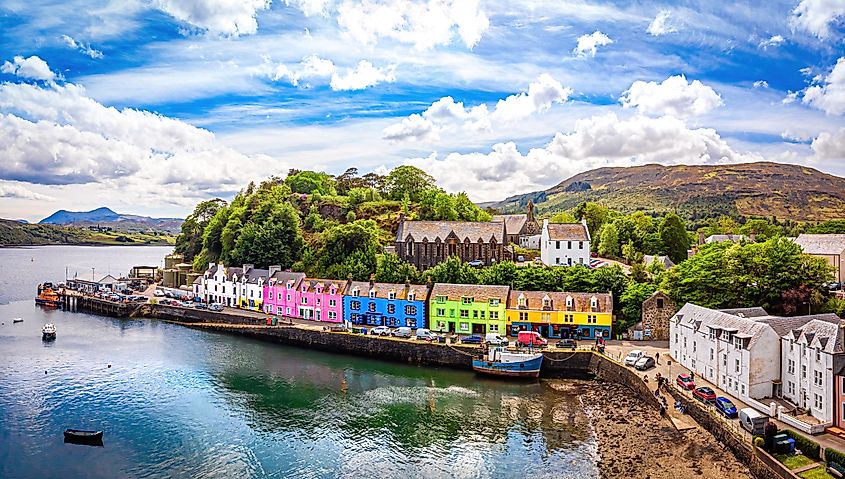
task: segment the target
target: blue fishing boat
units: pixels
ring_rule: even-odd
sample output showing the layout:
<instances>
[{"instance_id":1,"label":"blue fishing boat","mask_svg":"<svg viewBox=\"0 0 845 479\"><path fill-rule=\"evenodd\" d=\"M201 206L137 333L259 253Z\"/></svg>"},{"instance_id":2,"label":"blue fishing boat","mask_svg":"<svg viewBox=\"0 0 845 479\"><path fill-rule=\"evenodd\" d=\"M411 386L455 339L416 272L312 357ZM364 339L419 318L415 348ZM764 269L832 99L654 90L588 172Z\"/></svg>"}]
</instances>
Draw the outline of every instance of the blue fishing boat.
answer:
<instances>
[{"instance_id":1,"label":"blue fishing boat","mask_svg":"<svg viewBox=\"0 0 845 479\"><path fill-rule=\"evenodd\" d=\"M474 370L478 373L497 376L532 378L538 378L543 359L543 353L537 353L509 352L503 347L490 347L485 355L480 359L473 359L472 364Z\"/></svg>"}]
</instances>

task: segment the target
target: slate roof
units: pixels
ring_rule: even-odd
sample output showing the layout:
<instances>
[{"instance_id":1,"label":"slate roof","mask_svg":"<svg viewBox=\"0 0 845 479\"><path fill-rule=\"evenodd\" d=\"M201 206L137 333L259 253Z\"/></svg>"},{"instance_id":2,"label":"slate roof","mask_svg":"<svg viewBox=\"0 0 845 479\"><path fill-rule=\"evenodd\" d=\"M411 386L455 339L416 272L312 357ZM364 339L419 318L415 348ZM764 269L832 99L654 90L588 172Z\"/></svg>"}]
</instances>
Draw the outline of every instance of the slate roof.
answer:
<instances>
[{"instance_id":1,"label":"slate roof","mask_svg":"<svg viewBox=\"0 0 845 479\"><path fill-rule=\"evenodd\" d=\"M568 224L549 223L548 226L549 239L555 241L561 240L584 241L589 241L589 237L586 226L580 223Z\"/></svg>"},{"instance_id":2,"label":"slate roof","mask_svg":"<svg viewBox=\"0 0 845 479\"><path fill-rule=\"evenodd\" d=\"M413 292L415 295L415 301L426 301L428 292L428 285L409 284L407 289L405 283L382 283L376 282L371 285L376 294L376 298L387 299L390 292L395 292L395 299L407 299L407 294ZM353 291L357 288L360 296L367 297L371 288L370 282L353 281L346 287L345 295L351 295Z\"/></svg>"},{"instance_id":3,"label":"slate roof","mask_svg":"<svg viewBox=\"0 0 845 479\"><path fill-rule=\"evenodd\" d=\"M709 333L709 329L724 330L730 330L734 333L738 333L749 339L748 349L752 348L763 334L770 329L770 325L752 319L736 316L728 313L699 306L691 303L686 303L676 315L681 317L681 323L691 327L695 330Z\"/></svg>"},{"instance_id":4,"label":"slate roof","mask_svg":"<svg viewBox=\"0 0 845 479\"><path fill-rule=\"evenodd\" d=\"M832 313L824 313L826 314L809 315L789 317L782 317L770 316L755 318L753 320L769 324L779 336L784 336L790 331L802 328L810 322L817 321L837 324L841 321L839 317Z\"/></svg>"},{"instance_id":5,"label":"slate roof","mask_svg":"<svg viewBox=\"0 0 845 479\"><path fill-rule=\"evenodd\" d=\"M522 296L526 299L526 309L533 310L541 310L543 306L543 298L548 297L551 301L550 308L554 311L566 311L566 301L567 297L573 298L574 312L593 312L591 308L591 298L595 296L598 301L598 308L596 312L612 312L613 303L612 296L607 293L560 292L525 291L515 290L511 290L508 296L507 309L519 309L519 297Z\"/></svg>"},{"instance_id":6,"label":"slate roof","mask_svg":"<svg viewBox=\"0 0 845 479\"><path fill-rule=\"evenodd\" d=\"M718 311L737 316L748 318L770 316L768 312L761 307L751 307L747 308L722 309Z\"/></svg>"},{"instance_id":7,"label":"slate roof","mask_svg":"<svg viewBox=\"0 0 845 479\"><path fill-rule=\"evenodd\" d=\"M802 249L804 253L818 255L842 255L845 251L845 234L801 234L794 240Z\"/></svg>"},{"instance_id":8,"label":"slate roof","mask_svg":"<svg viewBox=\"0 0 845 479\"><path fill-rule=\"evenodd\" d=\"M837 354L845 352L845 344L843 344L843 325L841 320L833 314L834 318L829 318L814 319L797 329L785 333L782 337L798 342L803 339L808 345L812 345L815 338L824 351L833 354Z\"/></svg>"},{"instance_id":9,"label":"slate roof","mask_svg":"<svg viewBox=\"0 0 845 479\"><path fill-rule=\"evenodd\" d=\"M404 242L410 237L416 242L422 242L425 238L430 242L434 242L438 239L442 242L453 233L461 243L467 240L474 243L480 241L489 242L494 238L500 244L504 244L506 227L504 222L468 222L446 221L401 221L396 236L396 242Z\"/></svg>"},{"instance_id":10,"label":"slate roof","mask_svg":"<svg viewBox=\"0 0 845 479\"><path fill-rule=\"evenodd\" d=\"M507 302L509 289L508 286L490 285L452 284L446 283L437 283L432 287L430 299L439 296L446 296L448 300L453 300L460 301L462 297L473 297L475 301L488 301L491 299L499 299L503 304Z\"/></svg>"},{"instance_id":11,"label":"slate roof","mask_svg":"<svg viewBox=\"0 0 845 479\"><path fill-rule=\"evenodd\" d=\"M674 266L675 264L668 256L664 255L654 256L656 255L643 255L643 263L647 266L656 260L659 263L663 265L664 269L668 269Z\"/></svg>"},{"instance_id":12,"label":"slate roof","mask_svg":"<svg viewBox=\"0 0 845 479\"><path fill-rule=\"evenodd\" d=\"M323 286L324 290L330 288L330 284L334 284L337 290L337 294L343 294L347 281L326 279L310 278L304 278L302 282L303 284L307 284L309 290L314 289L319 285Z\"/></svg>"},{"instance_id":13,"label":"slate roof","mask_svg":"<svg viewBox=\"0 0 845 479\"><path fill-rule=\"evenodd\" d=\"M286 285L288 281L293 280L292 288L296 289L300 287L301 282L305 279L305 274L300 272L296 272L276 271L270 279L271 284L280 285Z\"/></svg>"},{"instance_id":14,"label":"slate roof","mask_svg":"<svg viewBox=\"0 0 845 479\"><path fill-rule=\"evenodd\" d=\"M520 233L528 220L528 214L512 214L510 215L493 215L491 222L504 222L508 234L513 235Z\"/></svg>"}]
</instances>

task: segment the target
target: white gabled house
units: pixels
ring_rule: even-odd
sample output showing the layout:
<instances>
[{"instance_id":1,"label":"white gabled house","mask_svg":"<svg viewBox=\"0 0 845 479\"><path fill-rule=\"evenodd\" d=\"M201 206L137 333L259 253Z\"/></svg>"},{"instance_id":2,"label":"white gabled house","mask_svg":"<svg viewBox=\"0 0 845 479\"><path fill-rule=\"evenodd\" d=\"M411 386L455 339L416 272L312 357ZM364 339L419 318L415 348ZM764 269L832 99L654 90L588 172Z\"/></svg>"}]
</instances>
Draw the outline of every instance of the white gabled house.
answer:
<instances>
[{"instance_id":1,"label":"white gabled house","mask_svg":"<svg viewBox=\"0 0 845 479\"><path fill-rule=\"evenodd\" d=\"M194 283L194 292L200 296L207 303L219 303L227 306L258 311L263 310L263 289L270 275L270 270L258 269L250 264L246 264L241 267L226 267L222 264L210 263L208 270L199 279L199 284Z\"/></svg>"},{"instance_id":2,"label":"white gabled house","mask_svg":"<svg viewBox=\"0 0 845 479\"><path fill-rule=\"evenodd\" d=\"M585 218L581 223L569 224L556 224L544 219L541 231L540 242L541 261L548 266L557 266L590 265L590 251L591 239Z\"/></svg>"}]
</instances>

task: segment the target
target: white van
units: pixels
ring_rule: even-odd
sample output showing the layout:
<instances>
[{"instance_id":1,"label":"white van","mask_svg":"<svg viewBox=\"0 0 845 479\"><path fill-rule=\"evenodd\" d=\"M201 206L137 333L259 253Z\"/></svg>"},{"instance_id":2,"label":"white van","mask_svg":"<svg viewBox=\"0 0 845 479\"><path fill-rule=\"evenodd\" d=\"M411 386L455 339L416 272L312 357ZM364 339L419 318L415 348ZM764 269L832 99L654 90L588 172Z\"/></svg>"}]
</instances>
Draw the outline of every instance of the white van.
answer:
<instances>
[{"instance_id":1,"label":"white van","mask_svg":"<svg viewBox=\"0 0 845 479\"><path fill-rule=\"evenodd\" d=\"M753 435L763 435L768 418L752 408L744 408L739 411L739 419L741 426Z\"/></svg>"},{"instance_id":2,"label":"white van","mask_svg":"<svg viewBox=\"0 0 845 479\"><path fill-rule=\"evenodd\" d=\"M437 341L437 335L429 331L431 330L421 328L416 330L415 340Z\"/></svg>"},{"instance_id":3,"label":"white van","mask_svg":"<svg viewBox=\"0 0 845 479\"><path fill-rule=\"evenodd\" d=\"M398 327L391 332L391 336L395 337L406 338L410 338L412 335L412 329L409 327Z\"/></svg>"},{"instance_id":4,"label":"white van","mask_svg":"<svg viewBox=\"0 0 845 479\"><path fill-rule=\"evenodd\" d=\"M509 340L497 333L487 333L485 337L485 342L491 345L499 345L508 346Z\"/></svg>"}]
</instances>

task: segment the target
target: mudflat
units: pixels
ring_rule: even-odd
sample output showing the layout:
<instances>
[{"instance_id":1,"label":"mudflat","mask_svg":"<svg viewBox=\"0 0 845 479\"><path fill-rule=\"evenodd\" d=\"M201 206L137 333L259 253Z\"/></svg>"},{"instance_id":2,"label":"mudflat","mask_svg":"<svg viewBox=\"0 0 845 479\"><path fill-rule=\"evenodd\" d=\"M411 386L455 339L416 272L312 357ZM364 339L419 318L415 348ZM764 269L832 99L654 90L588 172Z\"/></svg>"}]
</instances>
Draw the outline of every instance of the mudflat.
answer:
<instances>
[{"instance_id":1,"label":"mudflat","mask_svg":"<svg viewBox=\"0 0 845 479\"><path fill-rule=\"evenodd\" d=\"M552 387L558 390L578 393L590 418L598 447L599 459L599 469L602 478L681 479L724 478L741 479L753 477L746 466L739 462L734 455L708 432L702 428L679 432L668 419L661 418L659 412L636 398L630 390L619 384L600 381L550 381Z\"/></svg>"}]
</instances>

